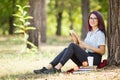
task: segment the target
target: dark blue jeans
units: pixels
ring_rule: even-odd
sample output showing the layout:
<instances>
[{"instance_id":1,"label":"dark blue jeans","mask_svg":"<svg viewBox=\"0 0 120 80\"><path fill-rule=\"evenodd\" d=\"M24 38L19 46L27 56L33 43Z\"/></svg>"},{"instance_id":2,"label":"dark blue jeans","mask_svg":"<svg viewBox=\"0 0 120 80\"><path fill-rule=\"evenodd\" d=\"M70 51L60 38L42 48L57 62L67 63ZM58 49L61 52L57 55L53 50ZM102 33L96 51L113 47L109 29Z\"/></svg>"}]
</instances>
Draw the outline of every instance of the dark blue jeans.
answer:
<instances>
[{"instance_id":1,"label":"dark blue jeans","mask_svg":"<svg viewBox=\"0 0 120 80\"><path fill-rule=\"evenodd\" d=\"M72 43L67 47L69 48L65 48L60 54L58 54L50 64L52 64L53 67L57 65L59 63L61 63L63 66L70 58L76 65L81 66L83 61L87 61L87 57L89 56L93 56L94 58L94 62L93 63L94 65L98 65L101 61L101 55L100 55L96 53L86 53L85 50L84 50L80 47L77 45L73 43Z\"/></svg>"}]
</instances>

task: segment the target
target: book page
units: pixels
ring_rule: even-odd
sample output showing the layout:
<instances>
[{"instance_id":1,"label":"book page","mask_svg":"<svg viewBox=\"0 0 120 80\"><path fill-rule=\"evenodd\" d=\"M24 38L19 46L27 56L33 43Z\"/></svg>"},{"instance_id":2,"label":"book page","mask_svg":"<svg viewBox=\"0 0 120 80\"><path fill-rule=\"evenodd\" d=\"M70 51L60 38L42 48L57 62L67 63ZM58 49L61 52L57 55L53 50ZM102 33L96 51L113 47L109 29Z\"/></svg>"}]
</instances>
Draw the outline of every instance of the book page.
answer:
<instances>
[{"instance_id":1,"label":"book page","mask_svg":"<svg viewBox=\"0 0 120 80\"><path fill-rule=\"evenodd\" d=\"M80 44L80 41L76 33L72 30L70 30L70 34L75 44Z\"/></svg>"}]
</instances>

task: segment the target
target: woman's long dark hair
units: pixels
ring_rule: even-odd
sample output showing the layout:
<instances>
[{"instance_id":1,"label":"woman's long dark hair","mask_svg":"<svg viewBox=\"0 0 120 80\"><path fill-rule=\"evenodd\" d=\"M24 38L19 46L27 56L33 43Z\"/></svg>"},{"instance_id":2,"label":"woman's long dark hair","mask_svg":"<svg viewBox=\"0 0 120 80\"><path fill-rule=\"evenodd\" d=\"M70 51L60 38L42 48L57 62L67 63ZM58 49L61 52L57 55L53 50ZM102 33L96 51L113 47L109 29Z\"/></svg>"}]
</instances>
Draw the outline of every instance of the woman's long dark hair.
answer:
<instances>
[{"instance_id":1,"label":"woman's long dark hair","mask_svg":"<svg viewBox=\"0 0 120 80\"><path fill-rule=\"evenodd\" d=\"M96 16L98 20L98 26L99 30L101 30L106 36L105 28L105 24L102 16L100 12L98 11L93 11L92 13L91 11L88 17L88 30L91 31L92 29L92 28L89 23L89 19L91 14L97 15Z\"/></svg>"}]
</instances>

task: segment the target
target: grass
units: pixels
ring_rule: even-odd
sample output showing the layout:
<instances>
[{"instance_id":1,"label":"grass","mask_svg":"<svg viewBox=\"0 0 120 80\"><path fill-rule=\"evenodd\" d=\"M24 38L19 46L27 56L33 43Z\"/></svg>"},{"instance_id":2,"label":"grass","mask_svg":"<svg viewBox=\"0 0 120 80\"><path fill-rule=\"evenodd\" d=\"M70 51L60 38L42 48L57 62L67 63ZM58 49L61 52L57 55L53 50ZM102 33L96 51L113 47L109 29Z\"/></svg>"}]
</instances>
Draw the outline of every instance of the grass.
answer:
<instances>
[{"instance_id":1,"label":"grass","mask_svg":"<svg viewBox=\"0 0 120 80\"><path fill-rule=\"evenodd\" d=\"M0 80L119 80L120 78L120 69L116 67L111 67L106 69L102 69L98 71L89 73L79 74L75 74L77 75L62 73L58 74L46 75L37 75L33 73L34 68L35 69L38 69L42 67L47 65L59 52L67 46L68 42L70 42L69 38L57 37L50 38L47 44L41 44L41 52L36 54L27 53L21 54L20 53L21 49L23 48L24 44L22 40L22 37L14 36L9 36L5 37L1 36L0 41ZM65 71L75 66L75 64L70 60L69 60L62 69L62 71ZM53 38L53 43L52 41Z\"/></svg>"}]
</instances>

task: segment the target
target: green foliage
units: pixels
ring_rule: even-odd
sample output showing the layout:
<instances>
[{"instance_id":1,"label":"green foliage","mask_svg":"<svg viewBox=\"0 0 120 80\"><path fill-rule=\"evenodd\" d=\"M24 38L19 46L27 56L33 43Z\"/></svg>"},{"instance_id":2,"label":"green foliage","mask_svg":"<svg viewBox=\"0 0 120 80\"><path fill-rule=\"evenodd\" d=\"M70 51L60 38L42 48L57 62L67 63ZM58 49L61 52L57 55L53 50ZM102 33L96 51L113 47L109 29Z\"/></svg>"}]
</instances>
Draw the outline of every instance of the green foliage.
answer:
<instances>
[{"instance_id":1,"label":"green foliage","mask_svg":"<svg viewBox=\"0 0 120 80\"><path fill-rule=\"evenodd\" d=\"M51 0L49 1L48 2L47 7L47 11L48 15L47 22L48 27L47 28L47 34L48 36L53 35L55 35L56 29L56 25L57 27L56 22L57 24L56 19L56 14L60 12L62 10L63 10L62 21L62 36L69 36L70 24L71 24L69 18L69 12L70 10L72 15L71 16L73 20L73 26L74 30L80 34L81 28L81 24L82 26L81 22L82 18L80 12L81 14L80 8L80 4L81 0ZM57 8L56 6L57 3Z\"/></svg>"},{"instance_id":2,"label":"green foliage","mask_svg":"<svg viewBox=\"0 0 120 80\"><path fill-rule=\"evenodd\" d=\"M32 46L31 51L30 49L26 49L29 51L27 52L32 52L30 51L35 52L37 51L37 47L32 43L28 41L28 36L29 38L28 31L31 30L35 30L35 27L28 26L30 25L29 19L32 19L32 17L28 15L26 10L24 9L31 7L29 5L23 6L23 7L19 5L15 5L18 7L18 13L12 15L14 16L18 19L18 23L13 25L16 26L17 30L16 28L15 34L16 33L24 34L24 41L26 44L27 45L28 44ZM26 48L26 47L25 46L25 48Z\"/></svg>"},{"instance_id":3,"label":"green foliage","mask_svg":"<svg viewBox=\"0 0 120 80\"><path fill-rule=\"evenodd\" d=\"M90 5L91 3L90 8L91 12L93 10L97 10L101 12L105 18L106 21L108 17L108 9L109 5L108 2L110 1L106 0L91 0Z\"/></svg>"},{"instance_id":4,"label":"green foliage","mask_svg":"<svg viewBox=\"0 0 120 80\"><path fill-rule=\"evenodd\" d=\"M13 10L11 6L12 0L0 0L0 12L1 10L0 15L0 26L1 32L0 30L1 34L8 34L6 33L8 30L9 22L8 24L9 20L9 18ZM8 4L8 2L9 2L9 3Z\"/></svg>"},{"instance_id":5,"label":"green foliage","mask_svg":"<svg viewBox=\"0 0 120 80\"><path fill-rule=\"evenodd\" d=\"M23 33L24 35L27 34L27 31L36 29L33 27L29 27L30 23L28 20L33 18L32 17L27 15L27 11L24 10L29 7L31 6L26 6L22 7L19 5L17 5L18 9L18 11L19 13L13 15L18 18L20 23L19 24L15 24L13 25L19 28L20 29L16 30L16 33Z\"/></svg>"},{"instance_id":6,"label":"green foliage","mask_svg":"<svg viewBox=\"0 0 120 80\"><path fill-rule=\"evenodd\" d=\"M80 33L81 29L82 22L81 7L79 7L83 4L81 4L81 0L46 0L47 4L47 30L47 34L48 36L53 35L55 35L56 29L56 14L62 10L63 10L63 14L62 27L62 35L68 36L68 33L65 33L69 31L69 27L70 23L68 14L70 10L71 10L73 22L74 26L73 24L75 30L79 33ZM7 34L9 29L9 17L12 16L13 10L18 13L16 7L13 7L13 3L16 2L15 4L25 5L29 3L29 0L0 0L0 12L1 10L0 17L0 34ZM102 12L102 13L105 18L105 20L107 20L108 14L108 5L109 7L108 1L110 0L90 0L90 8L91 12L93 10L97 10L101 12ZM21 23L17 20L14 20L18 23ZM57 4L57 9L55 6L56 2ZM18 33L20 32L24 32L22 31L18 31ZM28 18L30 17L26 17L26 19ZM20 20L24 22L24 20ZM29 9L25 10L28 11L28 10ZM23 13L26 14L26 13L27 12ZM28 24L30 23L25 23ZM22 26L21 27L22 29Z\"/></svg>"},{"instance_id":7,"label":"green foliage","mask_svg":"<svg viewBox=\"0 0 120 80\"><path fill-rule=\"evenodd\" d=\"M9 26L10 23L9 20L13 13L16 12L16 7L14 7L15 4L19 4L24 5L29 2L27 1L29 0L0 0L0 12L1 10L0 15L0 34L6 34L4 35L8 34L10 24Z\"/></svg>"}]
</instances>

